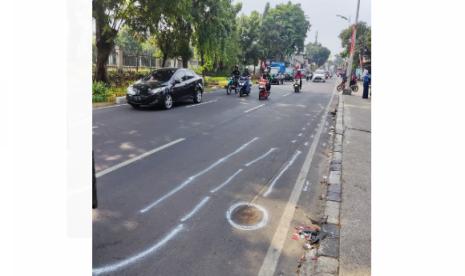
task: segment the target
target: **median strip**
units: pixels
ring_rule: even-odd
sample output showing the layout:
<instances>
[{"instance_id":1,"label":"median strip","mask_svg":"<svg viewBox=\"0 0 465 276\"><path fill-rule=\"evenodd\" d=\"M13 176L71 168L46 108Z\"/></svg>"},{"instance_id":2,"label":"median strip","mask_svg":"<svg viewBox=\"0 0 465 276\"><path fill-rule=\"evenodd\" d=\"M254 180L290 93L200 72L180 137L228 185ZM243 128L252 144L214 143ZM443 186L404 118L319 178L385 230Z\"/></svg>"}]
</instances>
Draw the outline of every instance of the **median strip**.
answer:
<instances>
[{"instance_id":1,"label":"median strip","mask_svg":"<svg viewBox=\"0 0 465 276\"><path fill-rule=\"evenodd\" d=\"M176 140L175 140L164 145L151 150L140 155L125 161L116 165L103 170L97 173L96 174L97 179L98 178L116 170L126 166L132 163L142 159L146 157L162 150L176 144L185 140L185 138L181 138Z\"/></svg>"}]
</instances>

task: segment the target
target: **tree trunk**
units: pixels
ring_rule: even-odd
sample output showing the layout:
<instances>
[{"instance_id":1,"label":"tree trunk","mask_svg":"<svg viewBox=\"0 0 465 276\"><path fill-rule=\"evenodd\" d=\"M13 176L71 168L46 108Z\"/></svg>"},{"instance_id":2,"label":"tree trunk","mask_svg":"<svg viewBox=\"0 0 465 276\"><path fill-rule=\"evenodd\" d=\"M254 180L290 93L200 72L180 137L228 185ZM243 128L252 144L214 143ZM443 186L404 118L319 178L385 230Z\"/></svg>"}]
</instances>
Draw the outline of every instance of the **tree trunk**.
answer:
<instances>
[{"instance_id":1,"label":"tree trunk","mask_svg":"<svg viewBox=\"0 0 465 276\"><path fill-rule=\"evenodd\" d=\"M108 61L108 58L114 46L114 40L117 34L117 31L111 28L106 21L105 9L99 1L93 1L93 15L95 19L96 25L96 39L97 57L96 66L95 81L101 81L109 84L106 69L106 65Z\"/></svg>"},{"instance_id":2,"label":"tree trunk","mask_svg":"<svg viewBox=\"0 0 465 276\"><path fill-rule=\"evenodd\" d=\"M202 75L204 78L205 74L205 68L203 68L205 62L204 57L205 59L203 50L200 50L200 55L202 70Z\"/></svg>"},{"instance_id":3,"label":"tree trunk","mask_svg":"<svg viewBox=\"0 0 465 276\"><path fill-rule=\"evenodd\" d=\"M167 55L163 54L162 57L162 66L160 67L164 68L166 64L167 59Z\"/></svg>"},{"instance_id":4,"label":"tree trunk","mask_svg":"<svg viewBox=\"0 0 465 276\"><path fill-rule=\"evenodd\" d=\"M184 58L183 56L182 61L183 68L188 68L188 63L189 59L185 57Z\"/></svg>"}]
</instances>

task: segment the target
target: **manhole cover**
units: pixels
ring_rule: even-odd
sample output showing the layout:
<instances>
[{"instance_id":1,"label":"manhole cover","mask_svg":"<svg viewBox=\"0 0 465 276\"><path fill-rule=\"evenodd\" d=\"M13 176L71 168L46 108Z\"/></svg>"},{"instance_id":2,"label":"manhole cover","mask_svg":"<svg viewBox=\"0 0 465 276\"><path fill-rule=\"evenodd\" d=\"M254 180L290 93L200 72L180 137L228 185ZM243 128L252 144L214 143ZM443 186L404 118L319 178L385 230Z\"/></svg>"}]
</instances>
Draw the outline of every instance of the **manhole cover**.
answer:
<instances>
[{"instance_id":1,"label":"manhole cover","mask_svg":"<svg viewBox=\"0 0 465 276\"><path fill-rule=\"evenodd\" d=\"M258 205L244 202L239 202L230 207L226 214L227 219L230 224L234 227L243 230L255 230L265 226L268 220L268 215L266 210L262 207Z\"/></svg>"}]
</instances>

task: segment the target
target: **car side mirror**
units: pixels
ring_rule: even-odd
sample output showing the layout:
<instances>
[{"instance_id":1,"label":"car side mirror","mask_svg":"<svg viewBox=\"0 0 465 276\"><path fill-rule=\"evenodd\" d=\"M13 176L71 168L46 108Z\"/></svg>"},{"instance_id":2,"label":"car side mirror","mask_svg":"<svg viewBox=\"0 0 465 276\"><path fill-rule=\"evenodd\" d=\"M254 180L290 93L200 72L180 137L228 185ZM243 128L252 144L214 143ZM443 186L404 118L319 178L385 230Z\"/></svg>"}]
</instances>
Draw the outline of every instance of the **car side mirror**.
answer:
<instances>
[{"instance_id":1,"label":"car side mirror","mask_svg":"<svg viewBox=\"0 0 465 276\"><path fill-rule=\"evenodd\" d=\"M181 80L179 79L175 79L173 83L173 84L177 84L181 83Z\"/></svg>"}]
</instances>

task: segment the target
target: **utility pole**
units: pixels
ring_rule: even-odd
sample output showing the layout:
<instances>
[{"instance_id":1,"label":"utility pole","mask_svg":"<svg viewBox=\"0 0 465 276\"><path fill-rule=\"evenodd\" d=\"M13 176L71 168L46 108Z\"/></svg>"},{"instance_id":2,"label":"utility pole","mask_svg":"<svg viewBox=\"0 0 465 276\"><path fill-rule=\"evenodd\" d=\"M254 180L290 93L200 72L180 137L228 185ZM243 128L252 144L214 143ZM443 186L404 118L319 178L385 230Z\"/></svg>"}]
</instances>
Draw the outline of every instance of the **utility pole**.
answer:
<instances>
[{"instance_id":1,"label":"utility pole","mask_svg":"<svg viewBox=\"0 0 465 276\"><path fill-rule=\"evenodd\" d=\"M315 46L318 42L318 31L316 31L315 40Z\"/></svg>"},{"instance_id":2,"label":"utility pole","mask_svg":"<svg viewBox=\"0 0 465 276\"><path fill-rule=\"evenodd\" d=\"M358 21L359 12L360 0L357 1L357 6L355 22L353 26L352 27L352 34L351 41L350 54L347 71L347 78L350 82L352 72L352 68L354 55L356 43L356 28ZM351 94L351 90L349 86L348 88L345 89L344 94Z\"/></svg>"}]
</instances>

